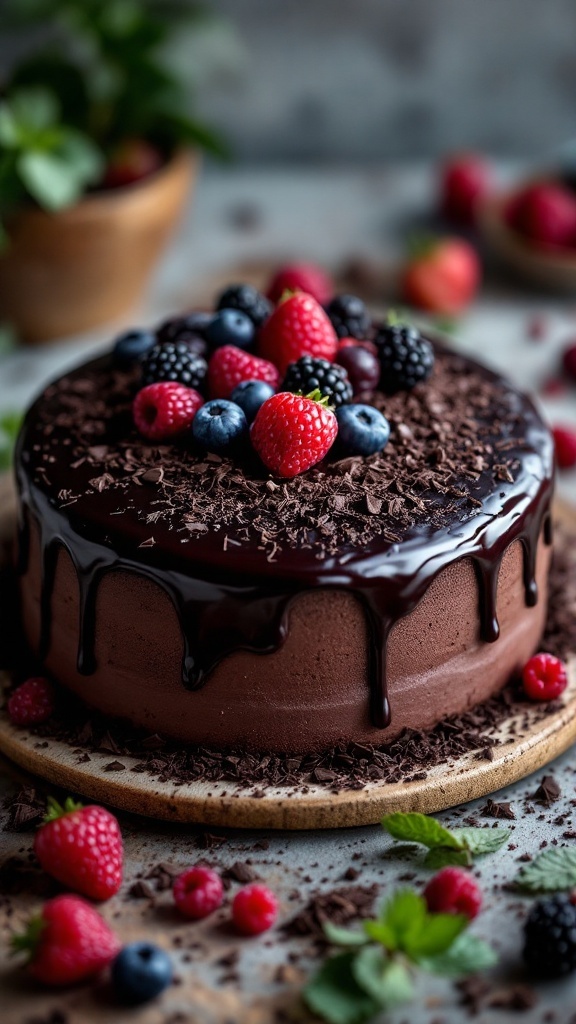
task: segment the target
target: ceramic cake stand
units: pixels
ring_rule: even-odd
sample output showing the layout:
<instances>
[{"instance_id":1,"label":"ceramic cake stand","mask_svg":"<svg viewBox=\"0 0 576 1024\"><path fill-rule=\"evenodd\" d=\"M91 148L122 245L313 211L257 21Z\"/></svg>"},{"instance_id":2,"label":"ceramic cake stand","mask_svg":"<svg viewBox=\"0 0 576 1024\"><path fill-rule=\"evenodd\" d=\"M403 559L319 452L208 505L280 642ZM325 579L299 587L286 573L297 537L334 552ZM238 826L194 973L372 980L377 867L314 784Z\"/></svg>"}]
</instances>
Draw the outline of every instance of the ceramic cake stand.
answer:
<instances>
[{"instance_id":1,"label":"ceramic cake stand","mask_svg":"<svg viewBox=\"0 0 576 1024\"><path fill-rule=\"evenodd\" d=\"M161 781L131 770L143 757L119 754L125 768L111 773L105 769L111 760L110 752L90 752L90 762L81 763L78 748L58 740L37 736L10 723L4 709L0 713L0 750L22 768L66 790L127 811L161 819L218 826L289 829L328 828L374 824L386 813L394 810L434 812L487 795L522 778L553 760L576 740L576 653L569 661L570 683L560 710L542 717L538 708L523 706L485 736L493 744L493 760L479 760L476 752L467 753L457 759L428 769L425 780L388 784L381 781L369 782L360 790L331 791L328 787L307 782L303 793L296 787L267 787L263 784L196 781L181 785ZM8 538L14 527L14 498L10 481L5 477L0 480L0 540ZM566 528L576 533L576 513L559 505L556 516ZM4 687L11 682L6 673L0 678Z\"/></svg>"}]
</instances>

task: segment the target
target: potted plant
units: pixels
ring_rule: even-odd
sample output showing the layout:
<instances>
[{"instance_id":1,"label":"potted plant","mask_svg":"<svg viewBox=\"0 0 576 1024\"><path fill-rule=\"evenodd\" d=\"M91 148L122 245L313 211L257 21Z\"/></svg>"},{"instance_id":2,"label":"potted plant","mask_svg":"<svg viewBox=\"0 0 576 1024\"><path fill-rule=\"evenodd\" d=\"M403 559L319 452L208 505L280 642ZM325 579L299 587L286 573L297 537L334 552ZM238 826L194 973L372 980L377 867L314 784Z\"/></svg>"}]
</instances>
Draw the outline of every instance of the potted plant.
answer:
<instances>
[{"instance_id":1,"label":"potted plant","mask_svg":"<svg viewBox=\"0 0 576 1024\"><path fill-rule=\"evenodd\" d=\"M70 334L117 317L136 301L160 252L178 218L197 167L199 148L222 154L222 144L210 130L189 116L186 85L174 70L166 46L178 28L201 16L196 6L181 0L13 0L13 17L19 22L42 26L42 45L13 68L0 97L0 320L12 323L21 337L33 342Z\"/></svg>"}]
</instances>

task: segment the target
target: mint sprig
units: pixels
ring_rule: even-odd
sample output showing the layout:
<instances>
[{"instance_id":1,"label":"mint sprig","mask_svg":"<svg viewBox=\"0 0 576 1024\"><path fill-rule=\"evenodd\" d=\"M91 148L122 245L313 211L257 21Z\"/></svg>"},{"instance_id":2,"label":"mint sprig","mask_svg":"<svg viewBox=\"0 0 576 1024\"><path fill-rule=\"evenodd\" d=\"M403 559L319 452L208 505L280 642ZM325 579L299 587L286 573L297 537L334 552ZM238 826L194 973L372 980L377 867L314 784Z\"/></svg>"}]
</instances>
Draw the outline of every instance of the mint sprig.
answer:
<instances>
[{"instance_id":1,"label":"mint sprig","mask_svg":"<svg viewBox=\"0 0 576 1024\"><path fill-rule=\"evenodd\" d=\"M412 999L414 976L419 969L443 975L458 976L492 966L497 960L492 948L478 938L464 933L470 921L466 916L429 912L424 897L410 889L400 889L384 904L378 917L363 922L362 929L349 930L326 923L324 927L326 938L333 944L348 947L346 951L327 960L307 983L303 994L305 1002L311 1010L330 1024L363 1024L381 1012L390 1010Z\"/></svg>"},{"instance_id":2,"label":"mint sprig","mask_svg":"<svg viewBox=\"0 0 576 1024\"><path fill-rule=\"evenodd\" d=\"M448 865L470 867L474 857L495 852L510 838L510 830L506 829L460 828L448 829L433 818L417 812L395 812L384 816L381 823L384 829L396 840L419 844L427 847L428 851L423 863L425 867L436 870Z\"/></svg>"},{"instance_id":3,"label":"mint sprig","mask_svg":"<svg viewBox=\"0 0 576 1024\"><path fill-rule=\"evenodd\" d=\"M522 866L515 879L515 886L530 892L545 892L566 890L576 886L576 849L567 847L548 849L541 853L531 862Z\"/></svg>"}]
</instances>

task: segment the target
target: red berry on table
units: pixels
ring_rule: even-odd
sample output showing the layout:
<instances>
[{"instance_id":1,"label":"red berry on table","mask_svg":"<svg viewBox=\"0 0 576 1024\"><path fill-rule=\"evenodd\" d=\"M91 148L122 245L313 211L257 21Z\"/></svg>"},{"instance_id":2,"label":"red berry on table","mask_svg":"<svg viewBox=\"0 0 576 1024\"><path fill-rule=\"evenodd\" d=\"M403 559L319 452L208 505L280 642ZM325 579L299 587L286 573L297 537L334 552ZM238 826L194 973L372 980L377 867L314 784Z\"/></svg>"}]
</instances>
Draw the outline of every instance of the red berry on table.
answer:
<instances>
[{"instance_id":1,"label":"red berry on table","mask_svg":"<svg viewBox=\"0 0 576 1024\"><path fill-rule=\"evenodd\" d=\"M175 879L173 886L173 895L177 907L185 916L196 920L204 918L221 906L223 899L223 886L221 878L216 872L209 868L201 866L194 866L184 872Z\"/></svg>"},{"instance_id":2,"label":"red berry on table","mask_svg":"<svg viewBox=\"0 0 576 1024\"><path fill-rule=\"evenodd\" d=\"M463 914L471 920L475 918L481 909L482 901L482 893L477 883L470 873L458 867L445 867L434 876L425 887L423 894L430 912L439 913Z\"/></svg>"},{"instance_id":3,"label":"red berry on table","mask_svg":"<svg viewBox=\"0 0 576 1024\"><path fill-rule=\"evenodd\" d=\"M552 701L558 698L564 691L568 683L566 667L564 662L550 654L544 653L537 653L524 666L522 674L523 687L526 694L532 701Z\"/></svg>"},{"instance_id":4,"label":"red berry on table","mask_svg":"<svg viewBox=\"0 0 576 1024\"><path fill-rule=\"evenodd\" d=\"M576 431L567 427L561 427L559 426L552 429L555 446L557 464L560 469L570 469L576 466Z\"/></svg>"},{"instance_id":5,"label":"red berry on table","mask_svg":"<svg viewBox=\"0 0 576 1024\"><path fill-rule=\"evenodd\" d=\"M278 302L286 291L300 291L311 295L319 304L324 305L333 297L335 289L333 281L327 272L317 265L304 263L296 263L281 267L276 273L270 283L266 296L274 303Z\"/></svg>"},{"instance_id":6,"label":"red berry on table","mask_svg":"<svg viewBox=\"0 0 576 1024\"><path fill-rule=\"evenodd\" d=\"M538 182L527 186L511 198L505 210L505 218L510 226L527 238L542 247L576 247L576 198L568 189L557 183L551 182Z\"/></svg>"},{"instance_id":7,"label":"red berry on table","mask_svg":"<svg viewBox=\"0 0 576 1024\"><path fill-rule=\"evenodd\" d=\"M102 187L107 188L117 188L133 184L154 173L161 167L164 161L162 154L157 148L144 139L135 138L124 140L114 151L111 156L102 181Z\"/></svg>"},{"instance_id":8,"label":"red berry on table","mask_svg":"<svg viewBox=\"0 0 576 1024\"><path fill-rule=\"evenodd\" d=\"M576 343L573 343L564 350L562 360L562 365L565 372L572 380L576 381Z\"/></svg>"},{"instance_id":9,"label":"red berry on table","mask_svg":"<svg viewBox=\"0 0 576 1024\"><path fill-rule=\"evenodd\" d=\"M334 361L338 348L338 338L335 330L325 311L312 296L302 293L296 293L283 300L276 308L261 329L259 336L259 348L261 355L270 360L284 373L291 362L296 362L303 354Z\"/></svg>"},{"instance_id":10,"label":"red berry on table","mask_svg":"<svg viewBox=\"0 0 576 1024\"><path fill-rule=\"evenodd\" d=\"M31 919L26 932L13 938L12 945L15 952L28 952L30 957L28 965L31 974L40 981L51 986L71 985L91 977L103 970L119 952L121 945L117 937L95 908L79 897L67 894L56 897L44 904L39 915Z\"/></svg>"},{"instance_id":11,"label":"red berry on table","mask_svg":"<svg viewBox=\"0 0 576 1024\"><path fill-rule=\"evenodd\" d=\"M479 204L490 193L491 183L491 170L487 162L482 156L471 153L455 156L447 161L442 168L440 204L442 213L454 222L465 225L474 225Z\"/></svg>"},{"instance_id":12,"label":"red berry on table","mask_svg":"<svg viewBox=\"0 0 576 1024\"><path fill-rule=\"evenodd\" d=\"M409 260L402 273L402 289L405 301L412 305L432 313L444 315L456 315L468 306L476 294L480 279L480 265L478 257L473 247L463 239L445 238L437 241Z\"/></svg>"},{"instance_id":13,"label":"red berry on table","mask_svg":"<svg viewBox=\"0 0 576 1024\"><path fill-rule=\"evenodd\" d=\"M292 478L315 465L323 458L334 443L338 430L335 414L325 405L311 397L306 397L287 392L282 392L271 397L260 407L251 429L252 444L263 462L274 473L285 478Z\"/></svg>"},{"instance_id":14,"label":"red berry on table","mask_svg":"<svg viewBox=\"0 0 576 1024\"><path fill-rule=\"evenodd\" d=\"M232 915L234 923L238 931L245 935L250 936L258 935L267 930L274 924L278 913L279 905L275 894L266 886L257 883L253 883L246 886L237 893L234 899L232 907Z\"/></svg>"},{"instance_id":15,"label":"red berry on table","mask_svg":"<svg viewBox=\"0 0 576 1024\"><path fill-rule=\"evenodd\" d=\"M10 696L7 702L8 715L14 724L22 726L39 724L49 719L55 709L55 692L51 683L43 677L32 677L17 687Z\"/></svg>"},{"instance_id":16,"label":"red berry on table","mask_svg":"<svg viewBox=\"0 0 576 1024\"><path fill-rule=\"evenodd\" d=\"M198 410L204 403L203 397L195 390L179 383L166 381L147 385L138 392L133 403L133 416L136 427L143 436L150 440L164 440L185 432L191 425Z\"/></svg>"},{"instance_id":17,"label":"red berry on table","mask_svg":"<svg viewBox=\"0 0 576 1024\"><path fill-rule=\"evenodd\" d=\"M228 398L236 386L244 381L251 380L259 380L269 384L274 390L278 387L280 380L280 375L276 366L270 361L253 355L235 346L225 345L216 350L210 360L208 370L209 391L212 398Z\"/></svg>"},{"instance_id":18,"label":"red berry on table","mask_svg":"<svg viewBox=\"0 0 576 1024\"><path fill-rule=\"evenodd\" d=\"M49 798L47 815L36 833L34 841L34 851L43 869L62 884L95 900L106 900L118 891L122 882L123 860L123 848L121 832L117 819L105 808L95 805L83 806L68 798L62 807L55 799Z\"/></svg>"}]
</instances>

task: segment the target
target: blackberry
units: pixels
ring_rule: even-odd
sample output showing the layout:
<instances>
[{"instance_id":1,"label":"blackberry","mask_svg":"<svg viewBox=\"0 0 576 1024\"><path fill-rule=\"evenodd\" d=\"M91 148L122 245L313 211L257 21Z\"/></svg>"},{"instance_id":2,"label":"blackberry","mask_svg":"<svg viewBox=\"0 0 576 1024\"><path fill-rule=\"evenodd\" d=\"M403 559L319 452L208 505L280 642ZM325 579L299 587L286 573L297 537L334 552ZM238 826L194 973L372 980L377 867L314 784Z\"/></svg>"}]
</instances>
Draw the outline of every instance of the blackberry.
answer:
<instances>
[{"instance_id":1,"label":"blackberry","mask_svg":"<svg viewBox=\"0 0 576 1024\"><path fill-rule=\"evenodd\" d=\"M204 330L212 320L213 314L200 311L196 311L183 316L173 317L161 323L156 332L158 344L164 344L168 342L189 341L203 338Z\"/></svg>"},{"instance_id":2,"label":"blackberry","mask_svg":"<svg viewBox=\"0 0 576 1024\"><path fill-rule=\"evenodd\" d=\"M143 362L143 386L158 382L174 381L195 389L202 393L207 372L207 362L203 357L193 352L185 341L169 342L155 346Z\"/></svg>"},{"instance_id":3,"label":"blackberry","mask_svg":"<svg viewBox=\"0 0 576 1024\"><path fill-rule=\"evenodd\" d=\"M381 326L374 339L378 352L381 370L380 386L388 395L403 390L409 390L428 379L434 367L434 352L431 343L419 333L416 328L399 324Z\"/></svg>"},{"instance_id":4,"label":"blackberry","mask_svg":"<svg viewBox=\"0 0 576 1024\"><path fill-rule=\"evenodd\" d=\"M255 287L249 284L230 285L218 298L216 308L217 310L228 309L238 310L246 314L258 329L272 312L272 305L267 298L260 293Z\"/></svg>"},{"instance_id":5,"label":"blackberry","mask_svg":"<svg viewBox=\"0 0 576 1024\"><path fill-rule=\"evenodd\" d=\"M327 314L339 338L351 337L359 340L363 340L369 337L371 325L371 319L362 300L354 296L346 294L341 294L334 297L326 307Z\"/></svg>"},{"instance_id":6,"label":"blackberry","mask_svg":"<svg viewBox=\"0 0 576 1024\"><path fill-rule=\"evenodd\" d=\"M569 896L562 894L538 901L532 908L524 927L524 945L523 956L527 968L535 974L548 978L564 976L576 970L576 907Z\"/></svg>"},{"instance_id":7,"label":"blackberry","mask_svg":"<svg viewBox=\"0 0 576 1024\"><path fill-rule=\"evenodd\" d=\"M350 401L353 396L353 390L345 369L324 359L306 355L289 365L282 386L282 390L307 395L318 388L323 397L328 397L332 406L336 408Z\"/></svg>"}]
</instances>

